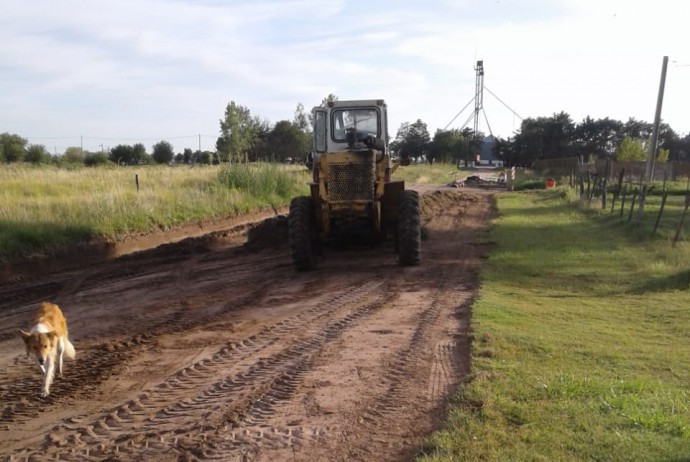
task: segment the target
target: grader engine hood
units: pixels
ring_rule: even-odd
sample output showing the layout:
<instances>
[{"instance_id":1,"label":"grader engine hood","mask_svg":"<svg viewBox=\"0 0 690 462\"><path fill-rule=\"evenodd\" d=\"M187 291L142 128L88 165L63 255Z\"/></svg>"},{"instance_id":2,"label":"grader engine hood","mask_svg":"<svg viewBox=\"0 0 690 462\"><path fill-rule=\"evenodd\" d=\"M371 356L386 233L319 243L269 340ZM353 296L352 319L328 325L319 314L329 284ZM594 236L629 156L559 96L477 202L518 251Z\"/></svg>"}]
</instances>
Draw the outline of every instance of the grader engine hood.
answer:
<instances>
[{"instance_id":1,"label":"grader engine hood","mask_svg":"<svg viewBox=\"0 0 690 462\"><path fill-rule=\"evenodd\" d=\"M373 202L376 198L376 150L364 150L362 151L350 151L334 153L330 153L322 158L320 165L320 173L323 179L321 183L323 187L321 197L329 203L336 204L359 202Z\"/></svg>"}]
</instances>

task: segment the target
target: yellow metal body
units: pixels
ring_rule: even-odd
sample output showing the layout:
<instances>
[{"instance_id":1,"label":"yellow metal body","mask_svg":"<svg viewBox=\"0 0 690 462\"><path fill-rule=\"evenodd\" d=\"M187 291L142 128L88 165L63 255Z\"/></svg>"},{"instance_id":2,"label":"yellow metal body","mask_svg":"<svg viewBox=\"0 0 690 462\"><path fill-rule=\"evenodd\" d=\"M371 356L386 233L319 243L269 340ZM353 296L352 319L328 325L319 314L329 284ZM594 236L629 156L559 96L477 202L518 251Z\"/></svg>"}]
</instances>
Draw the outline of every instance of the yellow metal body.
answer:
<instances>
[{"instance_id":1,"label":"yellow metal body","mask_svg":"<svg viewBox=\"0 0 690 462\"><path fill-rule=\"evenodd\" d=\"M375 149L332 152L321 154L313 167L318 170L318 183L311 183L311 194L315 209L316 230L321 240L327 239L335 232L344 230L335 228L342 228L357 221L367 223L368 231L381 237L385 236L392 223L397 222L397 194L405 188L403 182L385 182L392 170L390 157Z\"/></svg>"}]
</instances>

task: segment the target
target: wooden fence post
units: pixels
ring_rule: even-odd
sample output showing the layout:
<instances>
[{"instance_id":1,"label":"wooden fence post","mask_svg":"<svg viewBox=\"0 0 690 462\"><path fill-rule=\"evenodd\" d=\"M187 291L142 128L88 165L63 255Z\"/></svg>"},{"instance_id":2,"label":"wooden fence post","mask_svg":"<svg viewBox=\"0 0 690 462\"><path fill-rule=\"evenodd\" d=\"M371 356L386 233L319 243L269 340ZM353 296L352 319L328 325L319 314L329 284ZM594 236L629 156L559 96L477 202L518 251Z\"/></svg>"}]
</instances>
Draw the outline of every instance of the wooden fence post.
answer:
<instances>
[{"instance_id":1,"label":"wooden fence post","mask_svg":"<svg viewBox=\"0 0 690 462\"><path fill-rule=\"evenodd\" d=\"M629 215L628 222L631 222L635 206L636 201L638 194L639 191L636 189L633 191L633 195L630 210Z\"/></svg>"},{"instance_id":2,"label":"wooden fence post","mask_svg":"<svg viewBox=\"0 0 690 462\"><path fill-rule=\"evenodd\" d=\"M679 239L687 213L688 209L690 205L690 193L686 193L685 200L685 204L683 212L674 238L673 244L674 246ZM690 183L690 179L689 177L689 181Z\"/></svg>"},{"instance_id":3,"label":"wooden fence post","mask_svg":"<svg viewBox=\"0 0 690 462\"><path fill-rule=\"evenodd\" d=\"M653 237L656 233L662 215L665 207L666 199L667 201L668 192L665 191L662 196L662 200L659 212L652 232Z\"/></svg>"},{"instance_id":4,"label":"wooden fence post","mask_svg":"<svg viewBox=\"0 0 690 462\"><path fill-rule=\"evenodd\" d=\"M135 174L135 180L137 194L139 191L139 181L138 174Z\"/></svg>"},{"instance_id":5,"label":"wooden fence post","mask_svg":"<svg viewBox=\"0 0 690 462\"><path fill-rule=\"evenodd\" d=\"M579 192L579 198L582 199L584 195L584 180L581 174L579 174L576 178L577 185L576 186Z\"/></svg>"},{"instance_id":6,"label":"wooden fence post","mask_svg":"<svg viewBox=\"0 0 690 462\"><path fill-rule=\"evenodd\" d=\"M627 185L625 185L623 190L623 194L621 204L620 216L622 219L624 210L626 200L627 192Z\"/></svg>"}]
</instances>

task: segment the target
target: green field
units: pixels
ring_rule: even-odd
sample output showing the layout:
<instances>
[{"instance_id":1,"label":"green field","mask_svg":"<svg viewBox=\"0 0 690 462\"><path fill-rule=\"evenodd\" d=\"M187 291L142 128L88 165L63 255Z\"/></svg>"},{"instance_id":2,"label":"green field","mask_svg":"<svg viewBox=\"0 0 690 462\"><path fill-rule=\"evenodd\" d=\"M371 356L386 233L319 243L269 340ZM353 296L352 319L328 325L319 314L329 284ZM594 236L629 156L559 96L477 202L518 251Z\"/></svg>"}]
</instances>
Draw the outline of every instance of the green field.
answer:
<instances>
[{"instance_id":1,"label":"green field","mask_svg":"<svg viewBox=\"0 0 690 462\"><path fill-rule=\"evenodd\" d=\"M201 220L233 216L268 206L277 207L287 205L293 196L307 193L307 184L312 175L302 166L271 164L238 164L226 165L108 167L64 169L53 166L34 166L27 164L0 165L0 262L23 259L29 256L46 255L89 240L118 241L129 236L173 228ZM393 176L411 183L446 183L458 171L454 165L437 164L400 167Z\"/></svg>"},{"instance_id":2,"label":"green field","mask_svg":"<svg viewBox=\"0 0 690 462\"><path fill-rule=\"evenodd\" d=\"M93 239L109 241L117 241L131 235L171 228L200 220L238 215L261 207L286 205L294 195L306 193L308 177L306 170L291 166L263 164L253 165L236 164L231 166L156 166L65 169L45 166L9 165L0 166L0 261L47 253Z\"/></svg>"},{"instance_id":3,"label":"green field","mask_svg":"<svg viewBox=\"0 0 690 462\"><path fill-rule=\"evenodd\" d=\"M602 460L607 461L690 461L690 246L684 242L672 247L670 240L631 230L606 212L595 212L568 201L569 192L560 188L547 191L502 194L497 199L499 214L488 236L496 246L482 269L480 296L473 308L473 372L454 398L446 429L431 436L419 459L425 461L475 460L508 461Z\"/></svg>"}]
</instances>

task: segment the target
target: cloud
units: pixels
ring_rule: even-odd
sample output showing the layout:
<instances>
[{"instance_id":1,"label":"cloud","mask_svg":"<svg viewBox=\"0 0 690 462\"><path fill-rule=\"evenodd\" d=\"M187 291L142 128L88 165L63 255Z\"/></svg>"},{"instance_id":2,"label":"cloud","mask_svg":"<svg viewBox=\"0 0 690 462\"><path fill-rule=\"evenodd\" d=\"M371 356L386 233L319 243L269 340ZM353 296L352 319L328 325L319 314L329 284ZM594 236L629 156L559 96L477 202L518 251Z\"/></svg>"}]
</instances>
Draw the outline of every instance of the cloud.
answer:
<instances>
[{"instance_id":1,"label":"cloud","mask_svg":"<svg viewBox=\"0 0 690 462\"><path fill-rule=\"evenodd\" d=\"M637 1L607 0L444 1L423 3L407 0L374 2L357 0L328 1L308 0L211 1L129 0L108 3L79 0L22 2L10 0L0 19L0 121L1 130L36 137L95 135L117 139L169 137L207 134L204 149L212 149L225 106L232 100L271 122L292 118L297 102L309 109L331 92L345 99L384 98L388 101L392 135L401 123L421 119L433 130L444 127L475 93L474 61L484 59L486 86L524 117L547 116L554 112L568 111L576 121L585 116L652 119L662 56L689 63L684 34L686 15L680 2L660 0L652 7ZM690 130L686 109L690 104L690 67L671 67L663 116L681 133ZM506 137L519 127L519 120L491 95L485 94L485 109L494 132ZM462 124L468 118L464 113L455 123ZM199 140L188 140L195 149Z\"/></svg>"}]
</instances>

